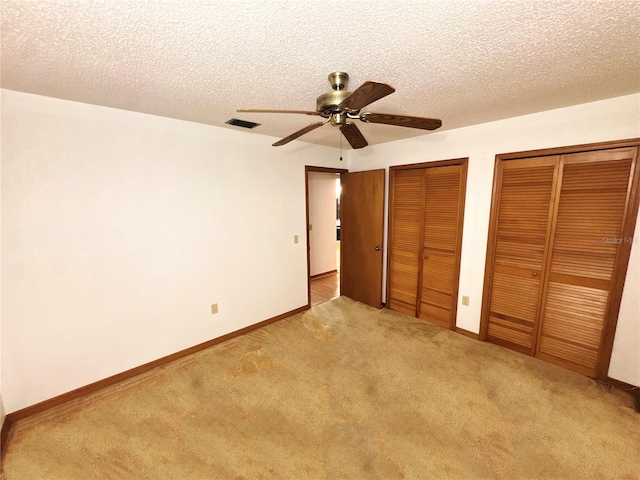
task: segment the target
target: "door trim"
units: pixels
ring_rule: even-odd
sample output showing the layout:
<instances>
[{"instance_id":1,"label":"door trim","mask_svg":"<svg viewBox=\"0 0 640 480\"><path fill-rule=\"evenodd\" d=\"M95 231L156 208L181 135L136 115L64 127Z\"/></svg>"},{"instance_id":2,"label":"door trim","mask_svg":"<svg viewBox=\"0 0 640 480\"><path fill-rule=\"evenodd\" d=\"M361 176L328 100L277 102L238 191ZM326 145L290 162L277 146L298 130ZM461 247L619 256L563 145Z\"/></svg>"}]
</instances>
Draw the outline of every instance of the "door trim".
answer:
<instances>
[{"instance_id":1,"label":"door trim","mask_svg":"<svg viewBox=\"0 0 640 480\"><path fill-rule=\"evenodd\" d=\"M330 173L334 173L342 176L343 173L347 173L349 169L343 169L327 167L309 166L305 166L305 200L306 222L306 227L305 225L307 250L306 254L307 262L307 295L308 307L311 308L311 288L310 265L310 243L309 220L309 172Z\"/></svg>"},{"instance_id":2,"label":"door trim","mask_svg":"<svg viewBox=\"0 0 640 480\"><path fill-rule=\"evenodd\" d=\"M400 165L389 167L388 208L388 216L387 247L386 282L385 297L387 306L391 293L391 262L392 240L391 230L393 223L393 188L396 171L416 169L434 168L461 165L461 172L460 201L458 207L458 229L456 239L456 250L454 270L454 286L452 292L452 316L449 329L456 331L457 310L459 290L461 255L467 180L468 157L460 158ZM419 311L421 289L419 286L416 299L416 310ZM419 266L419 273L422 269L422 255L420 255ZM422 219L421 236L424 235L424 219Z\"/></svg>"},{"instance_id":3,"label":"door trim","mask_svg":"<svg viewBox=\"0 0 640 480\"><path fill-rule=\"evenodd\" d=\"M631 139L611 141L501 154L496 154L492 192L492 196L486 254L480 327L480 340L487 341L488 330L489 305L495 253L495 241L497 233L497 214L500 197L500 187L503 161L508 160L516 160L534 157L552 156L628 147L637 147L640 153L640 137ZM614 274L604 322L601 346L596 366L596 379L606 380L609 368L621 302L628 266L631 249L631 242L622 242L618 246L614 267ZM633 238L640 200L640 169L638 165L639 160L637 156L629 176L631 184L628 193L621 232L624 238Z\"/></svg>"}]
</instances>

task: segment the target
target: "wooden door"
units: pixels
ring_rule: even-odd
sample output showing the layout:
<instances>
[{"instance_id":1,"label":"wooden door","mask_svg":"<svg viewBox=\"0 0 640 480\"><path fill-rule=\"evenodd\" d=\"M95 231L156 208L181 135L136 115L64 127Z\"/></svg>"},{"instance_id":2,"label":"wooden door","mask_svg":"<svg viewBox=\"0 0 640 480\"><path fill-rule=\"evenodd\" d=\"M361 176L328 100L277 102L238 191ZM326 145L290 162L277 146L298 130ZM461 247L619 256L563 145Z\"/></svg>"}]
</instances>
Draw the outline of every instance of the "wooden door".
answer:
<instances>
[{"instance_id":1,"label":"wooden door","mask_svg":"<svg viewBox=\"0 0 640 480\"><path fill-rule=\"evenodd\" d=\"M432 322L447 328L455 329L455 324L458 290L467 163L466 158L406 166L392 167L390 181L388 282L387 301L389 308Z\"/></svg>"},{"instance_id":2,"label":"wooden door","mask_svg":"<svg viewBox=\"0 0 640 480\"><path fill-rule=\"evenodd\" d=\"M403 170L392 171L390 206L389 206L391 222L390 231L389 291L387 301L389 308L416 317L420 266L421 261L424 214L425 176L424 169Z\"/></svg>"},{"instance_id":3,"label":"wooden door","mask_svg":"<svg viewBox=\"0 0 640 480\"><path fill-rule=\"evenodd\" d=\"M514 154L509 158L497 157L483 302L481 338L494 342L593 377L606 379L640 198L640 175L637 169L639 141L570 147L536 152L536 157L526 158L526 153Z\"/></svg>"},{"instance_id":4,"label":"wooden door","mask_svg":"<svg viewBox=\"0 0 640 480\"><path fill-rule=\"evenodd\" d=\"M549 261L548 284L540 317L541 325L536 352L538 358L562 365L589 376L595 376L601 346L619 246L624 240L622 231L635 149L625 148L563 155L561 159L561 181Z\"/></svg>"},{"instance_id":5,"label":"wooden door","mask_svg":"<svg viewBox=\"0 0 640 480\"><path fill-rule=\"evenodd\" d=\"M461 165L425 168L425 182L423 231L421 248L422 262L420 280L418 317L447 328L455 328L455 315L457 300L459 267L457 263L459 246L461 241L463 204L464 200L463 169Z\"/></svg>"},{"instance_id":6,"label":"wooden door","mask_svg":"<svg viewBox=\"0 0 640 480\"><path fill-rule=\"evenodd\" d=\"M553 195L559 157L551 156L532 159L505 161L496 168L502 168L498 173L499 196L494 204L496 219L489 243L493 247L492 272L489 285L485 284L485 291L489 291L487 320L484 325L486 338L490 341L530 355L534 354L537 323L542 289L549 234L553 212Z\"/></svg>"},{"instance_id":7,"label":"wooden door","mask_svg":"<svg viewBox=\"0 0 640 480\"><path fill-rule=\"evenodd\" d=\"M385 172L384 169L342 174L341 229L341 271L340 286L341 294L380 309L382 302L383 233Z\"/></svg>"}]
</instances>

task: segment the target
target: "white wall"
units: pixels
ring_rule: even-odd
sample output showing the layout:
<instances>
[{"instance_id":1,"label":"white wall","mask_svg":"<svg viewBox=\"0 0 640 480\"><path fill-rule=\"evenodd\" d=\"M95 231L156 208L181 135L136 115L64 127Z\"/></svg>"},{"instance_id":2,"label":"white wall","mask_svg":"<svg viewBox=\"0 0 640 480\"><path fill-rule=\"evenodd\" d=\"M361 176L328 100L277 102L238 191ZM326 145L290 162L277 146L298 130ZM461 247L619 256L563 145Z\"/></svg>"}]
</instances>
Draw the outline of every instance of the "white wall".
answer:
<instances>
[{"instance_id":1,"label":"white wall","mask_svg":"<svg viewBox=\"0 0 640 480\"><path fill-rule=\"evenodd\" d=\"M309 222L312 227L309 233L310 257L310 275L316 275L337 270L336 255L336 179L340 178L335 173L309 172Z\"/></svg>"},{"instance_id":2,"label":"white wall","mask_svg":"<svg viewBox=\"0 0 640 480\"><path fill-rule=\"evenodd\" d=\"M496 154L640 137L640 93L601 101L453 130L438 132L406 140L378 145L350 152L348 163L350 171L368 170L396 165L469 157L462 250L457 326L473 332L479 332L481 305L494 163ZM637 230L624 291L609 375L613 378L635 385L640 385L640 320L638 302L640 231ZM470 296L470 306L462 306L460 300L463 295Z\"/></svg>"},{"instance_id":3,"label":"white wall","mask_svg":"<svg viewBox=\"0 0 640 480\"><path fill-rule=\"evenodd\" d=\"M343 168L335 149L297 142L274 149L270 137L154 116L2 90L2 391L8 413L307 304L305 164ZM219 315L210 315L210 303L219 303ZM300 244L294 244L293 235L300 235Z\"/></svg>"},{"instance_id":4,"label":"white wall","mask_svg":"<svg viewBox=\"0 0 640 480\"><path fill-rule=\"evenodd\" d=\"M343 168L336 150L297 142L275 149L269 137L153 116L2 90L1 156L2 262L2 329L0 341L0 373L2 397L8 413L301 306L307 303L304 164ZM494 154L640 136L639 94L570 108L439 133L350 152L347 160L351 170L368 170L392 165L470 156L462 256L460 294L472 297L470 307L458 306L458 326L478 332ZM638 318L639 248L636 241L627 278L610 371L611 377L640 386L640 322ZM212 317L209 304L218 302L220 313ZM301 242L295 246L292 235L300 235Z\"/></svg>"}]
</instances>

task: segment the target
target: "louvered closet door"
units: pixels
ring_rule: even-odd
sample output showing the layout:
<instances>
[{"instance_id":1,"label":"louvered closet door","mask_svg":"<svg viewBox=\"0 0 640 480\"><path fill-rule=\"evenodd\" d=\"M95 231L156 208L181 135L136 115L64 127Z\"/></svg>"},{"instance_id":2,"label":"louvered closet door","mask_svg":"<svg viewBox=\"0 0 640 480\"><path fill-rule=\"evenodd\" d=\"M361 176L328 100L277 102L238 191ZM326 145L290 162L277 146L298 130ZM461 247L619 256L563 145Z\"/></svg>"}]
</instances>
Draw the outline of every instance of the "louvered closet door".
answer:
<instances>
[{"instance_id":1,"label":"louvered closet door","mask_svg":"<svg viewBox=\"0 0 640 480\"><path fill-rule=\"evenodd\" d=\"M630 171L637 149L626 148L566 155L561 158L561 186L551 252L548 285L541 317L541 328L536 357L556 363L590 376L595 376L615 264L619 243L625 241L622 237L622 226L629 187Z\"/></svg>"},{"instance_id":2,"label":"louvered closet door","mask_svg":"<svg viewBox=\"0 0 640 480\"><path fill-rule=\"evenodd\" d=\"M395 171L391 181L392 198L391 203L392 220L393 226L391 230L390 293L388 301L389 308L414 316L416 315L419 265L421 250L424 189L424 169Z\"/></svg>"},{"instance_id":3,"label":"louvered closet door","mask_svg":"<svg viewBox=\"0 0 640 480\"><path fill-rule=\"evenodd\" d=\"M457 240L459 220L459 209L462 169L459 165L426 169L426 191L424 215L424 237L422 253L423 257L422 268L419 317L447 328L449 328L453 320L452 315L455 300L453 292L457 292L455 274Z\"/></svg>"},{"instance_id":4,"label":"louvered closet door","mask_svg":"<svg viewBox=\"0 0 640 480\"><path fill-rule=\"evenodd\" d=\"M494 255L494 263L489 302L488 329L488 340L531 355L534 353L538 312L542 293L541 280L544 276L547 242L553 210L553 188L559 157L551 156L532 159L506 161L502 163L502 170Z\"/></svg>"}]
</instances>

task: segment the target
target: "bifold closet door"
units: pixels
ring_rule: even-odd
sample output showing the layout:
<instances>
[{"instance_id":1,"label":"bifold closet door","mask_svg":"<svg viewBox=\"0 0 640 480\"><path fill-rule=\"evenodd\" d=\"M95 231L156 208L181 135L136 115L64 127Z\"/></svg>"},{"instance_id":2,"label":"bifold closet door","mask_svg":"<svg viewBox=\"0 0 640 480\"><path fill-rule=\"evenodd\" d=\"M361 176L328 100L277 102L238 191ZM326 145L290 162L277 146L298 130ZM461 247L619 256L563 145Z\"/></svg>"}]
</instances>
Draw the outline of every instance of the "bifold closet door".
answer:
<instances>
[{"instance_id":1,"label":"bifold closet door","mask_svg":"<svg viewBox=\"0 0 640 480\"><path fill-rule=\"evenodd\" d=\"M461 213L459 208L462 177L462 167L458 165L425 169L426 186L424 207L424 227L422 251L422 270L420 280L420 305L418 317L448 328L452 325L454 305L457 299L456 253L461 226L460 217Z\"/></svg>"},{"instance_id":2,"label":"bifold closet door","mask_svg":"<svg viewBox=\"0 0 640 480\"><path fill-rule=\"evenodd\" d=\"M612 286L618 248L623 239L622 227L629 191L632 164L636 154L636 148L621 148L566 155L562 155L560 165L561 183L549 261L548 284L541 313L541 326L536 356L590 376L595 376Z\"/></svg>"},{"instance_id":3,"label":"bifold closet door","mask_svg":"<svg viewBox=\"0 0 640 480\"><path fill-rule=\"evenodd\" d=\"M531 158L516 157L498 160L495 181L483 307L482 338L592 377L605 378L607 373L638 207L639 179L637 170L638 142L632 141L630 146L592 148L572 153L570 148L553 150L553 154Z\"/></svg>"},{"instance_id":4,"label":"bifold closet door","mask_svg":"<svg viewBox=\"0 0 640 480\"><path fill-rule=\"evenodd\" d=\"M553 195L559 156L507 161L502 162L501 178L497 179L500 185L497 209L497 224L493 239L494 245L493 272L490 289L487 340L530 355L534 355L539 304L541 299L548 238L553 212Z\"/></svg>"},{"instance_id":5,"label":"bifold closet door","mask_svg":"<svg viewBox=\"0 0 640 480\"><path fill-rule=\"evenodd\" d=\"M466 177L466 159L452 165L449 161L444 165L392 170L390 185L391 192L390 213L389 285L387 301L389 308L432 322L447 328L455 327L463 212Z\"/></svg>"},{"instance_id":6,"label":"bifold closet door","mask_svg":"<svg viewBox=\"0 0 640 480\"><path fill-rule=\"evenodd\" d=\"M422 234L424 215L424 190L425 182L424 169L415 169L411 170L399 170L394 172L391 185L392 193L390 209L392 215L390 261L390 270L389 274L390 282L389 297L387 301L389 308L412 316L416 315L418 291L418 280L420 264L420 256L422 252Z\"/></svg>"}]
</instances>

